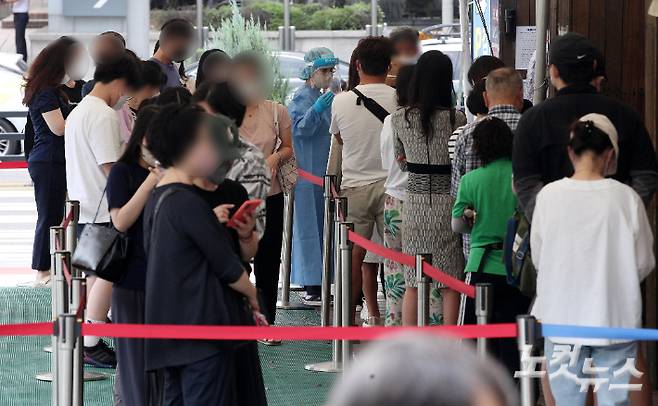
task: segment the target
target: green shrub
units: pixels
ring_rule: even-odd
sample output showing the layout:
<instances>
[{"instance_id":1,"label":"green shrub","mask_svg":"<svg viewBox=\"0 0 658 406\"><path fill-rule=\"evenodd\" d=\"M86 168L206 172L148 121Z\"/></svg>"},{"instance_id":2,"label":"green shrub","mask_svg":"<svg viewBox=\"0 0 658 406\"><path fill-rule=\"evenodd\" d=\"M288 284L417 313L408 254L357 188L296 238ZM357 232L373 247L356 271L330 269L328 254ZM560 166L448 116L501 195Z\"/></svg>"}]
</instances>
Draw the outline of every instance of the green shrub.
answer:
<instances>
[{"instance_id":1,"label":"green shrub","mask_svg":"<svg viewBox=\"0 0 658 406\"><path fill-rule=\"evenodd\" d=\"M216 48L224 50L229 56L233 57L238 54L246 51L255 52L264 55L271 69L272 79L272 88L268 99L284 104L288 91L288 80L281 75L278 57L273 53L268 41L264 36L259 25L252 17L246 18L242 16L234 0L231 0L231 13L229 17L221 20L219 24L210 26L210 42L206 48Z\"/></svg>"}]
</instances>

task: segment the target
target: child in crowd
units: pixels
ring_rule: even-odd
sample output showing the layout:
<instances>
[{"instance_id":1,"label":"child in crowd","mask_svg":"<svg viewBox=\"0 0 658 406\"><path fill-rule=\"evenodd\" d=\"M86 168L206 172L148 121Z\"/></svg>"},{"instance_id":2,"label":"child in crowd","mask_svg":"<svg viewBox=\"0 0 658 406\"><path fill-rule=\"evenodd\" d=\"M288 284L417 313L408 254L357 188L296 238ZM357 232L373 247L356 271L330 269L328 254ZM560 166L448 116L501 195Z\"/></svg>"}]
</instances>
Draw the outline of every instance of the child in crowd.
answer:
<instances>
[{"instance_id":1,"label":"child in crowd","mask_svg":"<svg viewBox=\"0 0 658 406\"><path fill-rule=\"evenodd\" d=\"M507 323L514 322L517 315L527 313L531 301L518 290L507 283L506 272L502 259L502 249L508 219L513 216L518 202L512 190L512 164L511 159L513 140L512 130L503 120L490 116L485 116L473 130L473 146L478 159L482 162L483 166L467 173L461 179L456 200L452 213L452 225L454 231L471 235L471 247L465 271L471 275L470 284L487 283L492 284L493 292L492 323ZM492 354L508 368L511 377L519 368L519 357L515 339L493 339L489 346ZM464 324L476 324L475 299L467 299Z\"/></svg>"},{"instance_id":2,"label":"child in crowd","mask_svg":"<svg viewBox=\"0 0 658 406\"><path fill-rule=\"evenodd\" d=\"M641 324L642 303L640 283L654 269L653 238L644 205L639 195L630 187L606 176L614 175L617 169L618 135L614 125L605 115L592 113L581 117L572 127L567 152L575 170L573 175L545 186L538 195L532 221L531 244L534 263L538 271L536 300L532 313L544 323L604 327L639 328ZM578 339L566 337L546 337L545 350L551 390L558 405L583 405L587 394L581 391L577 380L592 378L585 370L590 363L600 370L597 377L606 380L596 393L598 405L628 405L629 390L623 386L629 383L630 374L636 367L631 362L629 370L628 360L637 358L637 341L598 339ZM567 375L553 373L565 367Z\"/></svg>"}]
</instances>

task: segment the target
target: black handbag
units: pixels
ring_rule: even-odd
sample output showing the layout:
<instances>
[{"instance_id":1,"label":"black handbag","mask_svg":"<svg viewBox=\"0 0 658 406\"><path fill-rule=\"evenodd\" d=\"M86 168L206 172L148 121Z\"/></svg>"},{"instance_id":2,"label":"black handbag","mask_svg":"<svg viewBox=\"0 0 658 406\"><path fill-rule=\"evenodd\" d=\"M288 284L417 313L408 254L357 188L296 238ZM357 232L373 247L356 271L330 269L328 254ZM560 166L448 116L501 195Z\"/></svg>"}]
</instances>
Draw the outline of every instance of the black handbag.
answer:
<instances>
[{"instance_id":1,"label":"black handbag","mask_svg":"<svg viewBox=\"0 0 658 406\"><path fill-rule=\"evenodd\" d=\"M72 258L72 265L84 271L88 274L92 274L98 277L113 283L120 281L125 272L128 255L128 238L126 234L119 231L111 224L108 226L95 223L97 217L106 191L104 191L96 211L93 222L85 226Z\"/></svg>"}]
</instances>

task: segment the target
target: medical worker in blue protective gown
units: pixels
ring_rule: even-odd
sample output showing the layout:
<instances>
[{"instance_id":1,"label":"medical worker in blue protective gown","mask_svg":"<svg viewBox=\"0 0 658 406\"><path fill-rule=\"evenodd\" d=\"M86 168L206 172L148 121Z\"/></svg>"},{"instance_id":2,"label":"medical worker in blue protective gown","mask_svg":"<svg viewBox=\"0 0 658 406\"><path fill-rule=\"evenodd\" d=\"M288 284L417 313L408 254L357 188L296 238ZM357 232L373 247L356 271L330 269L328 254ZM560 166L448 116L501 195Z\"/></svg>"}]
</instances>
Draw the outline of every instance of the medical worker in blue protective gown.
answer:
<instances>
[{"instance_id":1,"label":"medical worker in blue protective gown","mask_svg":"<svg viewBox=\"0 0 658 406\"><path fill-rule=\"evenodd\" d=\"M331 139L329 131L331 115L331 107L334 95L330 89L338 60L330 49L321 47L312 49L305 54L306 65L299 77L306 81L305 85L298 89L288 107L293 126L292 131L293 144L299 168L322 178L326 172ZM295 190L295 203L293 227L292 268L291 282L304 287L306 291L303 302L309 305L319 305L321 291L323 215L324 208L322 188L314 185L300 178Z\"/></svg>"}]
</instances>

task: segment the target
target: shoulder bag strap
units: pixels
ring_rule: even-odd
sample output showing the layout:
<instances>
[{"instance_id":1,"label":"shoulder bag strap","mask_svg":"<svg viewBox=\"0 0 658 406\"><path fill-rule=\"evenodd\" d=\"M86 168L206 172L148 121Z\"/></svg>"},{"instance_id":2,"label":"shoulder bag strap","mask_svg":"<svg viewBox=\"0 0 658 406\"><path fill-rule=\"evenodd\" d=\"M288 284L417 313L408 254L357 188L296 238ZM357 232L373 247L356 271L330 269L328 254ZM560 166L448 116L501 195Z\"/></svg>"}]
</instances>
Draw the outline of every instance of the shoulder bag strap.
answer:
<instances>
[{"instance_id":1,"label":"shoulder bag strap","mask_svg":"<svg viewBox=\"0 0 658 406\"><path fill-rule=\"evenodd\" d=\"M363 106L369 111L383 123L384 119L391 114L375 100L366 96L356 88L351 89L357 96L357 105L361 105L363 102Z\"/></svg>"},{"instance_id":2,"label":"shoulder bag strap","mask_svg":"<svg viewBox=\"0 0 658 406\"><path fill-rule=\"evenodd\" d=\"M106 184L99 202L93 219L92 224L96 224L96 220L100 210L101 204L102 206L103 199L106 193L107 188L107 184ZM110 221L111 223L111 220Z\"/></svg>"}]
</instances>

